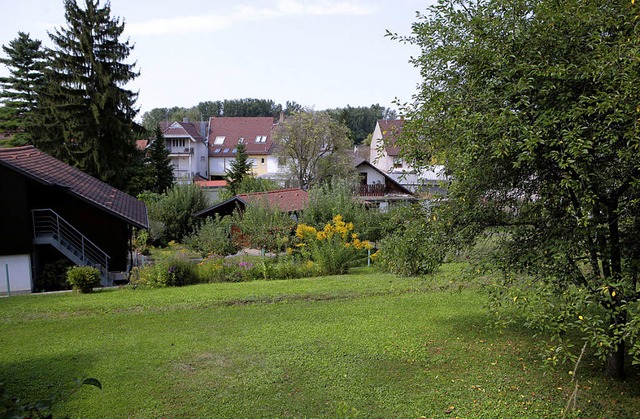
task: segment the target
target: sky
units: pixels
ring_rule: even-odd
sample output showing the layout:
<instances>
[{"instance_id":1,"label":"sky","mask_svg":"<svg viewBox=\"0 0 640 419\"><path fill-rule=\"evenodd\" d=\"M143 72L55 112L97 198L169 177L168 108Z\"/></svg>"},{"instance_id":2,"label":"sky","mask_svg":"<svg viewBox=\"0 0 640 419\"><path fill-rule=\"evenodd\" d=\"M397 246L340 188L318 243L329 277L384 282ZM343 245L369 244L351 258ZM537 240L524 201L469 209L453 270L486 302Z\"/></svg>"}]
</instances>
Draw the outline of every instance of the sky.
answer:
<instances>
[{"instance_id":1,"label":"sky","mask_svg":"<svg viewBox=\"0 0 640 419\"><path fill-rule=\"evenodd\" d=\"M408 102L416 92L420 78L419 71L408 62L411 56L419 55L418 47L394 41L385 36L386 30L403 35L409 35L418 10L423 13L434 0L156 0L110 0L111 14L125 21L124 40L129 39L135 46L129 57L141 74L126 87L139 93L137 105L142 114L154 108L179 106L192 107L203 101L249 98L270 99L285 106L286 101L294 101L304 106L318 110L340 107L380 105L396 109L395 101ZM22 31L52 47L47 32L66 26L63 0L2 0L0 19L0 44L6 45ZM7 75L6 67L0 65L0 75Z\"/></svg>"}]
</instances>

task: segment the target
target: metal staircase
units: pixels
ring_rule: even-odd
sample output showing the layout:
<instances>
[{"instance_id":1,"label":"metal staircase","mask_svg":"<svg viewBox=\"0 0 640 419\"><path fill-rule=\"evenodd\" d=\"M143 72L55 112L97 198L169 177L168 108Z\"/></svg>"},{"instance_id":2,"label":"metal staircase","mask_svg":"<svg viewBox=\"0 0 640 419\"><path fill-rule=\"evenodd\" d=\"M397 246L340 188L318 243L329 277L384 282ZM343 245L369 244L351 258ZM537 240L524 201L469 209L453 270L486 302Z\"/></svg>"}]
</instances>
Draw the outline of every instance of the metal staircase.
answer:
<instances>
[{"instance_id":1,"label":"metal staircase","mask_svg":"<svg viewBox=\"0 0 640 419\"><path fill-rule=\"evenodd\" d=\"M103 286L112 286L108 272L109 262L109 257L105 252L92 242L58 214L54 211L50 209L37 209L32 211L34 234L34 243L39 245L46 244L51 245L77 265L82 266L93 266L99 269L101 274Z\"/></svg>"}]
</instances>

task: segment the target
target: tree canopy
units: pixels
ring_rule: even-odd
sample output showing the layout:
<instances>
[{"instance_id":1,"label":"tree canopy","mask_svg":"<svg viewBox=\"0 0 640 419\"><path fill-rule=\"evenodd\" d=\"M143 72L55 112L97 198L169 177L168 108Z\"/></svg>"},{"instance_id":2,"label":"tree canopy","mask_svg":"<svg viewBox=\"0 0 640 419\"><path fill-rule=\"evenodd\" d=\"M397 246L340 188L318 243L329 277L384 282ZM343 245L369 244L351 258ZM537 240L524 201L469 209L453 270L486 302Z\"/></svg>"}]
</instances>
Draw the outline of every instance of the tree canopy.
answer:
<instances>
[{"instance_id":1,"label":"tree canopy","mask_svg":"<svg viewBox=\"0 0 640 419\"><path fill-rule=\"evenodd\" d=\"M239 186L246 177L251 175L252 169L252 162L248 160L248 156L246 152L246 146L243 144L238 144L236 157L230 164L230 168L227 172L227 185L226 187L232 197L238 193Z\"/></svg>"},{"instance_id":2,"label":"tree canopy","mask_svg":"<svg viewBox=\"0 0 640 419\"><path fill-rule=\"evenodd\" d=\"M31 128L37 104L37 94L43 82L43 72L46 55L44 50L41 46L41 41L30 38L29 34L19 32L18 37L1 47L8 57L0 59L0 63L8 67L10 73L9 77L0 78L0 100L2 104L0 108L0 132L13 135L12 144L19 145L30 143L32 139Z\"/></svg>"},{"instance_id":3,"label":"tree canopy","mask_svg":"<svg viewBox=\"0 0 640 419\"><path fill-rule=\"evenodd\" d=\"M500 233L499 262L516 275L507 275L499 292L527 322L555 339L554 349L570 349L567 331L578 333L606 362L609 375L623 377L625 356L630 353L637 363L640 359L637 279L640 266L640 136L638 125L640 102L640 35L637 20L640 6L633 1L589 0L578 2L563 0L444 0L419 17L409 37L390 34L393 38L419 46L422 53L413 60L424 78L413 104L408 104L400 111L406 115L405 131L399 142L406 157L418 165L445 164L451 179L444 221L458 236L477 237L486 232Z\"/></svg>"},{"instance_id":4,"label":"tree canopy","mask_svg":"<svg viewBox=\"0 0 640 419\"><path fill-rule=\"evenodd\" d=\"M351 143L348 136L348 129L342 124L334 120L325 112L306 111L296 113L279 123L275 129L272 138L275 145L275 152L284 162L293 180L303 189L307 189L314 184L318 184L331 179L334 176L344 176L354 169L350 151Z\"/></svg>"},{"instance_id":5,"label":"tree canopy","mask_svg":"<svg viewBox=\"0 0 640 419\"><path fill-rule=\"evenodd\" d=\"M83 9L73 0L64 0L66 27L56 29L49 35L54 44L45 74L46 83L39 97L39 113L38 130L33 142L44 151L116 187L125 188L127 181L127 169L130 159L135 153L135 138L145 133L133 120L138 111L135 105L137 93L125 89L126 84L139 76L133 65L126 62L133 48L129 41L120 40L124 30L124 22L112 17L109 4L101 6L98 0L86 0Z\"/></svg>"}]
</instances>

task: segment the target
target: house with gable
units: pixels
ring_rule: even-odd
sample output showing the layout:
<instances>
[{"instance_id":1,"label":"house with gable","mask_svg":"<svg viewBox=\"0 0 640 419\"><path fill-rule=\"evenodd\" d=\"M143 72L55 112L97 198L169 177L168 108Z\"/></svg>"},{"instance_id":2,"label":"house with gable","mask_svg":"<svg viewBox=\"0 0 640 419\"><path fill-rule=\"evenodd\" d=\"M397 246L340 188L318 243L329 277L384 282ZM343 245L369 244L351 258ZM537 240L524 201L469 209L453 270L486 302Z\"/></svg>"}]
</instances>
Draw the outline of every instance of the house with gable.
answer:
<instances>
[{"instance_id":1,"label":"house with gable","mask_svg":"<svg viewBox=\"0 0 640 419\"><path fill-rule=\"evenodd\" d=\"M0 230L4 236L0 243L0 267L6 280L0 281L0 292L30 292L36 290L39 276L45 264L66 258L74 264L95 266L102 272L102 286L112 285L117 273L127 271L128 251L133 229L148 229L147 209L144 203L105 183L31 146L0 149L0 196L4 197L0 212Z\"/></svg>"},{"instance_id":2,"label":"house with gable","mask_svg":"<svg viewBox=\"0 0 640 419\"><path fill-rule=\"evenodd\" d=\"M417 202L417 198L414 196L413 192L398 182L386 173L377 168L371 163L365 159L358 157L354 157L354 166L359 176L358 196L360 200L369 206L378 208L383 211L387 210L389 206L395 203L408 203Z\"/></svg>"},{"instance_id":3,"label":"house with gable","mask_svg":"<svg viewBox=\"0 0 640 419\"><path fill-rule=\"evenodd\" d=\"M273 144L271 138L271 134L274 123L273 117L211 117L209 123L208 143L209 157L209 178L213 180L225 178L231 164L236 158L238 144L244 144L249 161L253 163L253 173L256 177L279 171L278 160L272 153Z\"/></svg>"},{"instance_id":4,"label":"house with gable","mask_svg":"<svg viewBox=\"0 0 640 419\"><path fill-rule=\"evenodd\" d=\"M174 122L161 128L166 145L173 168L174 178L177 183L184 183L188 184L193 183L196 177L209 178L208 169L208 151L206 139L206 123L192 123L185 119L181 122Z\"/></svg>"},{"instance_id":5,"label":"house with gable","mask_svg":"<svg viewBox=\"0 0 640 419\"><path fill-rule=\"evenodd\" d=\"M424 167L419 170L404 160L401 156L400 149L395 143L402 133L405 119L387 120L382 119L377 121L372 137L369 160L375 167L399 184L415 193L424 193L429 196L434 194L443 195L447 192L440 184L447 179L443 166L437 166L425 171Z\"/></svg>"}]
</instances>

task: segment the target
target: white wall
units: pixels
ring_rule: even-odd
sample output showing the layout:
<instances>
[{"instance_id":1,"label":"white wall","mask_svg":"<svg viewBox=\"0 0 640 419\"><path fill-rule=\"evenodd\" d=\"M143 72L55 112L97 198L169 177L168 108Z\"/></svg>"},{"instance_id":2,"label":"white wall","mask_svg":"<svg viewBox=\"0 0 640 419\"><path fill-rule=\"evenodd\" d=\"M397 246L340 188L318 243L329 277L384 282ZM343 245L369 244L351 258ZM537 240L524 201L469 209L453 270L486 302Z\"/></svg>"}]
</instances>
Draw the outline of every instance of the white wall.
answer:
<instances>
[{"instance_id":1,"label":"white wall","mask_svg":"<svg viewBox=\"0 0 640 419\"><path fill-rule=\"evenodd\" d=\"M17 293L32 292L31 261L30 255L26 254L27 255L18 255L0 256L0 294L7 294L7 267L8 265L10 293Z\"/></svg>"},{"instance_id":2,"label":"white wall","mask_svg":"<svg viewBox=\"0 0 640 419\"><path fill-rule=\"evenodd\" d=\"M360 173L367 173L367 184L377 184L375 183L385 184L386 180L383 175L371 168L364 166L366 167L361 167L358 169Z\"/></svg>"}]
</instances>

